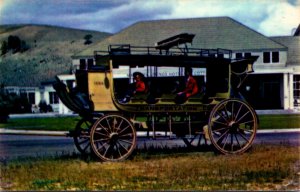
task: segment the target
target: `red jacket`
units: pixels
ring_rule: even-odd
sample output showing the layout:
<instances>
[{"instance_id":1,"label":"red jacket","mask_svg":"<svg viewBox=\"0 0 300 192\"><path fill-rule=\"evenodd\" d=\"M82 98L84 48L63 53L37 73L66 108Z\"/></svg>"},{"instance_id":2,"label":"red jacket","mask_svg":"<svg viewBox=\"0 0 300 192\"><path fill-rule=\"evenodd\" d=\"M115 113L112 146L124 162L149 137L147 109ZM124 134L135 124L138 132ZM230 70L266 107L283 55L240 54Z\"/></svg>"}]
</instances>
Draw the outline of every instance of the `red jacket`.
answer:
<instances>
[{"instance_id":1,"label":"red jacket","mask_svg":"<svg viewBox=\"0 0 300 192\"><path fill-rule=\"evenodd\" d=\"M136 90L134 91L139 92L141 93L146 91L146 87L144 82L140 80L137 80L135 86L136 84Z\"/></svg>"},{"instance_id":2,"label":"red jacket","mask_svg":"<svg viewBox=\"0 0 300 192\"><path fill-rule=\"evenodd\" d=\"M194 77L190 76L189 76L186 83L186 87L184 91L182 92L186 93L186 97L189 97L195 95L198 91L198 86L196 81Z\"/></svg>"}]
</instances>

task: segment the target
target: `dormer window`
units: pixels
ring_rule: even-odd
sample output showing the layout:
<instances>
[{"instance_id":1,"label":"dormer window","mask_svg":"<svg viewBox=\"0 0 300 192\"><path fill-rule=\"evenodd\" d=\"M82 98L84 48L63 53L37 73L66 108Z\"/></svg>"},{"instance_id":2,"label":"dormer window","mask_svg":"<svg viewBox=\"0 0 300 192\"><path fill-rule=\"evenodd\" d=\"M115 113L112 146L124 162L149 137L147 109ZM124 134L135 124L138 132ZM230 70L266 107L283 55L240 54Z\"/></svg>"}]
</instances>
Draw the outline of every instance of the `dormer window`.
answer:
<instances>
[{"instance_id":1,"label":"dormer window","mask_svg":"<svg viewBox=\"0 0 300 192\"><path fill-rule=\"evenodd\" d=\"M279 61L279 52L272 52L272 63L278 63Z\"/></svg>"},{"instance_id":2,"label":"dormer window","mask_svg":"<svg viewBox=\"0 0 300 192\"><path fill-rule=\"evenodd\" d=\"M279 63L279 52L277 51L273 52L263 52L263 63Z\"/></svg>"}]
</instances>

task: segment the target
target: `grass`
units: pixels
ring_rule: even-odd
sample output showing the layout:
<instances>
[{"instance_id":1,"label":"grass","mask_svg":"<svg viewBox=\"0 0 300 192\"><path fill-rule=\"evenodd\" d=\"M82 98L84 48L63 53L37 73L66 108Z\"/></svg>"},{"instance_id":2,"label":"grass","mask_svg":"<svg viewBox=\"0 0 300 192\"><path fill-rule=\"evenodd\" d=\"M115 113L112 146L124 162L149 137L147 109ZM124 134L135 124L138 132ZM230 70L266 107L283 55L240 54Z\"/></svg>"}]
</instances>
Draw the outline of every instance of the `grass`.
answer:
<instances>
[{"instance_id":1,"label":"grass","mask_svg":"<svg viewBox=\"0 0 300 192\"><path fill-rule=\"evenodd\" d=\"M10 119L9 118L8 123L0 123L0 127L3 128L10 128L24 130L45 130L62 131L66 131L74 129L77 123L80 119L80 117L44 117L42 118L16 118Z\"/></svg>"},{"instance_id":2,"label":"grass","mask_svg":"<svg viewBox=\"0 0 300 192\"><path fill-rule=\"evenodd\" d=\"M81 117L47 117L43 118L17 118L9 119L7 124L0 124L0 128L26 129L35 130L52 130L59 131L57 130L66 131L73 130ZM259 115L259 129L271 129L292 128L300 128L300 114L293 114L287 115Z\"/></svg>"},{"instance_id":3,"label":"grass","mask_svg":"<svg viewBox=\"0 0 300 192\"><path fill-rule=\"evenodd\" d=\"M298 114L286 114L282 115L260 115L259 118L260 123L259 126L260 129L277 128L300 128L300 115Z\"/></svg>"},{"instance_id":4,"label":"grass","mask_svg":"<svg viewBox=\"0 0 300 192\"><path fill-rule=\"evenodd\" d=\"M2 161L1 166L1 183L7 184L5 190L12 190L240 190L286 190L297 189L297 183L290 182L298 178L297 173L299 174L299 147L285 146L275 146L258 145L249 152L241 155L231 156L217 155L212 152L186 151L188 149L180 150L170 150L166 148L158 150L154 149L150 150L137 150L135 155L132 159L117 163L101 163L90 158L83 160L80 156L73 154L48 158L37 158L28 160Z\"/></svg>"}]
</instances>

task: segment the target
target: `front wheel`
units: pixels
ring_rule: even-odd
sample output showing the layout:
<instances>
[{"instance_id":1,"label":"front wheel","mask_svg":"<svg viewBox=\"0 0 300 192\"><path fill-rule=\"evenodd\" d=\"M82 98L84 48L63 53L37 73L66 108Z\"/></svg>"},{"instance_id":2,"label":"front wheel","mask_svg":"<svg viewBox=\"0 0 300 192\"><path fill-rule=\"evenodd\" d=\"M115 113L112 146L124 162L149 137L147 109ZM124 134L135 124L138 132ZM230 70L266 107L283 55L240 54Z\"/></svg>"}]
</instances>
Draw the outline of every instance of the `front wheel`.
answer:
<instances>
[{"instance_id":1,"label":"front wheel","mask_svg":"<svg viewBox=\"0 0 300 192\"><path fill-rule=\"evenodd\" d=\"M239 154L244 152L250 148L255 137L258 125L257 115L251 106L245 102L237 99L228 99L223 101L222 101L213 108L210 115L208 125L208 131L211 142L216 148L220 152L224 154Z\"/></svg>"},{"instance_id":2,"label":"front wheel","mask_svg":"<svg viewBox=\"0 0 300 192\"><path fill-rule=\"evenodd\" d=\"M91 154L90 137L90 131L92 126L95 122L96 121L96 117L92 117L90 118L84 118L79 121L76 126L75 129L73 137L74 143L76 147L81 154L86 155Z\"/></svg>"},{"instance_id":3,"label":"front wheel","mask_svg":"<svg viewBox=\"0 0 300 192\"><path fill-rule=\"evenodd\" d=\"M119 161L124 160L130 156L134 149L136 145L136 133L132 123L125 118L121 116L117 115L105 115L96 121L93 126L90 133L90 141L92 148L94 152L101 160L106 161Z\"/></svg>"}]
</instances>

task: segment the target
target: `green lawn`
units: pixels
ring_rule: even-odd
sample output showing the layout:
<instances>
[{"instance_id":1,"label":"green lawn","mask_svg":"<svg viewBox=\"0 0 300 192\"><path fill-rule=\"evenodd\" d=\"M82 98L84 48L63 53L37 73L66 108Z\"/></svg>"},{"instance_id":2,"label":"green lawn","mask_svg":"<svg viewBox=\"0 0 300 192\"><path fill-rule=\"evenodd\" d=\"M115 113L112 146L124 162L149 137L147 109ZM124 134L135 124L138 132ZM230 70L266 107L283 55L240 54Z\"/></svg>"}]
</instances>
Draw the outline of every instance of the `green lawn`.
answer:
<instances>
[{"instance_id":1,"label":"green lawn","mask_svg":"<svg viewBox=\"0 0 300 192\"><path fill-rule=\"evenodd\" d=\"M26 129L35 130L52 130L59 131L57 130L66 131L73 130L81 117L46 117L42 118L10 118L6 124L0 123L0 128L6 128L23 129L28 130ZM296 128L300 128L300 114L292 114L290 115L259 115L259 129L267 129Z\"/></svg>"},{"instance_id":2,"label":"green lawn","mask_svg":"<svg viewBox=\"0 0 300 192\"><path fill-rule=\"evenodd\" d=\"M283 115L259 115L259 129L263 129L278 128L300 128L300 115L298 114L287 114Z\"/></svg>"},{"instance_id":3,"label":"green lawn","mask_svg":"<svg viewBox=\"0 0 300 192\"><path fill-rule=\"evenodd\" d=\"M45 117L41 118L10 118L6 124L0 123L0 128L11 128L23 130L45 130L62 131L66 131L74 129L77 123L80 119L80 117Z\"/></svg>"}]
</instances>

